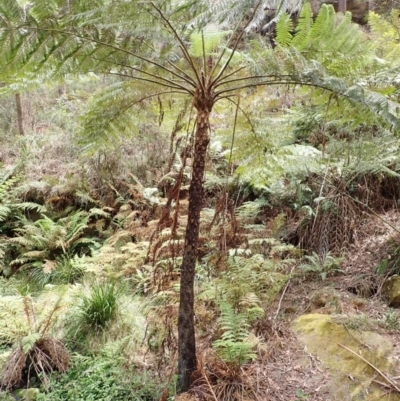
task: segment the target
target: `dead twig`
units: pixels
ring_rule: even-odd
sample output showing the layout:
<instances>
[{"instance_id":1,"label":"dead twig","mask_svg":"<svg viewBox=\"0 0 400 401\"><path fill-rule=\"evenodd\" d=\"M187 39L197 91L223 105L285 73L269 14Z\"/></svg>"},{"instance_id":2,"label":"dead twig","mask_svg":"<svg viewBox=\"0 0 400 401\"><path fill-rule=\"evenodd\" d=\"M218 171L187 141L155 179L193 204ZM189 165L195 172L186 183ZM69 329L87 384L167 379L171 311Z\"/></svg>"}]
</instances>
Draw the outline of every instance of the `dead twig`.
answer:
<instances>
[{"instance_id":1,"label":"dead twig","mask_svg":"<svg viewBox=\"0 0 400 401\"><path fill-rule=\"evenodd\" d=\"M377 373L389 383L392 389L393 391L393 389L398 393L400 394L400 388L385 374L370 362L360 355L355 352L349 348L341 344L338 344L338 346L348 351L363 361L376 371Z\"/></svg>"},{"instance_id":2,"label":"dead twig","mask_svg":"<svg viewBox=\"0 0 400 401\"><path fill-rule=\"evenodd\" d=\"M203 374L203 375L205 379L215 401L219 401L218 400L214 391L207 377L206 373Z\"/></svg>"},{"instance_id":3,"label":"dead twig","mask_svg":"<svg viewBox=\"0 0 400 401\"><path fill-rule=\"evenodd\" d=\"M297 265L294 265L289 273L290 277L285 286L279 301L277 310L274 317L274 320L276 320L278 316L281 306L282 302L288 287L290 283L291 277L292 279L292 274L296 266Z\"/></svg>"}]
</instances>

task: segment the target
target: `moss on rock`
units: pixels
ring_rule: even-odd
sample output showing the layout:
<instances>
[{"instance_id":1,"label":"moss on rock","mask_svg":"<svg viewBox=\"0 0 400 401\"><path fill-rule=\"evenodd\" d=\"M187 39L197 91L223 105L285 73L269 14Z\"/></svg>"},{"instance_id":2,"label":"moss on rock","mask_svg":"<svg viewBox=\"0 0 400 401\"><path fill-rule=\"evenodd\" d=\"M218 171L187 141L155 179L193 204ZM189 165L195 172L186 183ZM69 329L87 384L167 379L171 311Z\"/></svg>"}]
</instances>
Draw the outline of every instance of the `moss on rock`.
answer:
<instances>
[{"instance_id":1,"label":"moss on rock","mask_svg":"<svg viewBox=\"0 0 400 401\"><path fill-rule=\"evenodd\" d=\"M384 284L382 290L382 292L383 296L388 303L388 305L394 308L400 308L400 276L396 275L393 276L388 278Z\"/></svg>"},{"instance_id":2,"label":"moss on rock","mask_svg":"<svg viewBox=\"0 0 400 401\"><path fill-rule=\"evenodd\" d=\"M400 394L386 394L382 387L377 385L374 380L385 382L383 378L378 376L374 369L355 355L340 346L345 346L364 358L384 373L395 375L395 367L391 342L377 333L366 331L362 332L350 330L343 326L333 322L331 316L320 314L307 314L299 317L292 323L292 327L298 338L307 348L309 352L317 355L332 375L331 392L334 400L349 401L362 401L383 400L400 401Z\"/></svg>"}]
</instances>

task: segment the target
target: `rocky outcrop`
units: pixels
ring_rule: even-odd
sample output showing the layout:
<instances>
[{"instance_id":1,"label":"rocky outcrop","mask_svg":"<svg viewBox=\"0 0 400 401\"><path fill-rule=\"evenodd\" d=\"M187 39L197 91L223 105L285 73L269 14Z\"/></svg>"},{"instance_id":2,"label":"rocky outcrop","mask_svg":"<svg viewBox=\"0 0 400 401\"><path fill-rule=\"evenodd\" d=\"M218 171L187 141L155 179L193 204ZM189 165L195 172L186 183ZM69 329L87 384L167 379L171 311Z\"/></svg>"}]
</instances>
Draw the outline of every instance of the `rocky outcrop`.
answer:
<instances>
[{"instance_id":1,"label":"rocky outcrop","mask_svg":"<svg viewBox=\"0 0 400 401\"><path fill-rule=\"evenodd\" d=\"M390 377L396 374L396 362L392 355L393 346L389 340L379 334L368 331L355 331L334 322L332 316L320 314L309 314L298 317L292 324L292 328L300 342L304 344L309 352L317 356L325 366L331 375L330 391L332 400L351 401L370 401L374 400L389 401L400 401L400 394L393 392L388 392L390 385L378 372L379 371Z\"/></svg>"}]
</instances>

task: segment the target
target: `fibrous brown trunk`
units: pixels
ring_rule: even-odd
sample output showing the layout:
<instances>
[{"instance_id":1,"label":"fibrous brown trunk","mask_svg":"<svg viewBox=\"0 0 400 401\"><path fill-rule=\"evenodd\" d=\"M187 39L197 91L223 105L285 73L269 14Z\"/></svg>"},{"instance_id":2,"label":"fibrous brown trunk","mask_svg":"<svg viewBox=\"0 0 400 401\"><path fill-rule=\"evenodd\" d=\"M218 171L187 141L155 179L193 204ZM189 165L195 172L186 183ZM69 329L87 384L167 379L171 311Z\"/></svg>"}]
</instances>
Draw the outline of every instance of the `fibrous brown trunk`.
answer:
<instances>
[{"instance_id":1,"label":"fibrous brown trunk","mask_svg":"<svg viewBox=\"0 0 400 401\"><path fill-rule=\"evenodd\" d=\"M189 198L188 219L186 231L184 251L181 269L180 299L178 323L178 388L180 392L187 391L190 385L191 375L196 367L196 351L194 321L194 285L195 269L197 254L197 247L199 234L200 216L204 194L204 185L203 181L207 149L210 140L209 131L209 118L213 102L211 94L206 95L196 90L194 104L198 112L196 122L196 130L194 144L194 155L192 169L192 177L189 192Z\"/></svg>"}]
</instances>

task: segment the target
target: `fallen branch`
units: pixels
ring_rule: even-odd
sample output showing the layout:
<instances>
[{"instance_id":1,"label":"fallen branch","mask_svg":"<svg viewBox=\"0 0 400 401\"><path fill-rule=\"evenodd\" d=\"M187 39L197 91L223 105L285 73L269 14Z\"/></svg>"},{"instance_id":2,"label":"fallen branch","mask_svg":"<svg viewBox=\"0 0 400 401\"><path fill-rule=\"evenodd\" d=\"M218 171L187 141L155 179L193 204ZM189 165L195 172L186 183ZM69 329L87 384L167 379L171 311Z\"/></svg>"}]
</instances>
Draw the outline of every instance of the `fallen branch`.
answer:
<instances>
[{"instance_id":1,"label":"fallen branch","mask_svg":"<svg viewBox=\"0 0 400 401\"><path fill-rule=\"evenodd\" d=\"M349 348L341 344L338 344L338 346L348 351L363 361L371 367L383 378L390 384L391 388L395 390L396 392L400 394L400 388L385 374L381 371L375 366L363 357L355 352Z\"/></svg>"}]
</instances>

